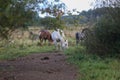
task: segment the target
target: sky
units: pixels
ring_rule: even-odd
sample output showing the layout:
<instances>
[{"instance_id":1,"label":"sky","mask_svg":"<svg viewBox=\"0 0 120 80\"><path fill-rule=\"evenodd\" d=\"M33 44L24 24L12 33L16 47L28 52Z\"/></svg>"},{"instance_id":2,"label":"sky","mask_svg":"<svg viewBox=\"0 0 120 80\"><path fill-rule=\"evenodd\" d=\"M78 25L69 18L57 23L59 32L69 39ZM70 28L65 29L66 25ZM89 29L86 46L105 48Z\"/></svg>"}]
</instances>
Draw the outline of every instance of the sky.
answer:
<instances>
[{"instance_id":1,"label":"sky","mask_svg":"<svg viewBox=\"0 0 120 80\"><path fill-rule=\"evenodd\" d=\"M84 10L88 10L93 8L93 6L91 6L91 2L94 2L94 0L62 0L60 1L64 2L69 10L76 9L78 10L76 11L80 11L80 12Z\"/></svg>"}]
</instances>

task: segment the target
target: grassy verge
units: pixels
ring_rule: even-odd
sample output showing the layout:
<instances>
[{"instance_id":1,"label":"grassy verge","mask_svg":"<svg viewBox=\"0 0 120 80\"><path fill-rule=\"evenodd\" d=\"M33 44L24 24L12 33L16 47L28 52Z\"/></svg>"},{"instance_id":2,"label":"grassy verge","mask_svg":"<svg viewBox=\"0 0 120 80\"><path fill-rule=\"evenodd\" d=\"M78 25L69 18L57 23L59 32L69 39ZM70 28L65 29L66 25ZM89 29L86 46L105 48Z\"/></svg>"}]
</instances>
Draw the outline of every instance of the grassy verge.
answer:
<instances>
[{"instance_id":1,"label":"grassy verge","mask_svg":"<svg viewBox=\"0 0 120 80\"><path fill-rule=\"evenodd\" d=\"M42 47L34 45L28 46L21 45L17 46L9 46L4 48L0 48L0 60L9 60L24 56L34 53L40 53L43 52L41 53L46 52L50 52L54 50L54 47L52 46L42 46Z\"/></svg>"},{"instance_id":2,"label":"grassy verge","mask_svg":"<svg viewBox=\"0 0 120 80\"><path fill-rule=\"evenodd\" d=\"M68 61L77 65L79 69L79 79L77 80L120 80L120 62L119 64L120 60L119 59L111 58L110 57L102 58L96 55L90 54L86 54L84 47L70 47L69 49L65 51L66 55L68 55L69 56Z\"/></svg>"}]
</instances>

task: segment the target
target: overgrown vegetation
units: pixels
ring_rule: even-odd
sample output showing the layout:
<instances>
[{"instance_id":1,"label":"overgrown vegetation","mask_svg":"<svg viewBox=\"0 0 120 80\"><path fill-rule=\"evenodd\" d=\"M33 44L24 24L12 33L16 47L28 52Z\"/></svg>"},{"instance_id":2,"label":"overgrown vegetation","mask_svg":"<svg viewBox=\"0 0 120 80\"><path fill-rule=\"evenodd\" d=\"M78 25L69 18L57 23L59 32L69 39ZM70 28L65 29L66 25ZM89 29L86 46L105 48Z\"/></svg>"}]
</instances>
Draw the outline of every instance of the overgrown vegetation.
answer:
<instances>
[{"instance_id":1,"label":"overgrown vegetation","mask_svg":"<svg viewBox=\"0 0 120 80\"><path fill-rule=\"evenodd\" d=\"M114 1L109 3L109 5L106 3L110 1L111 0L106 1L103 1L104 4L100 3L104 6L106 6L109 8L105 8L106 12L106 14L105 14L97 20L97 22L95 26L94 26L92 30L92 34L90 35L88 35L88 40L85 41L85 45L86 47L88 52L103 55L101 56L110 55L116 55L116 53L119 58L120 56L120 49L119 51L120 47L120 24L119 20L120 22L120 17L119 13L120 11L120 7L116 5L120 2L116 0Z\"/></svg>"},{"instance_id":2,"label":"overgrown vegetation","mask_svg":"<svg viewBox=\"0 0 120 80\"><path fill-rule=\"evenodd\" d=\"M65 27L64 23L61 19L59 20L56 18L48 17L44 17L46 18L42 18L40 22L42 26L43 25L46 29L56 29L54 28L64 29Z\"/></svg>"},{"instance_id":3,"label":"overgrown vegetation","mask_svg":"<svg viewBox=\"0 0 120 80\"><path fill-rule=\"evenodd\" d=\"M116 22L113 21L110 17L111 16L107 17L103 16L105 17L101 19L96 25L93 29L94 33L93 35L89 35L92 37L89 37L89 40L91 41L87 41L93 43L89 45L89 43L88 44L89 46L88 49L90 52L103 54L103 55L112 53L113 54L119 54L120 52L120 35L119 37L120 33L120 24ZM93 50L94 49L96 50Z\"/></svg>"}]
</instances>

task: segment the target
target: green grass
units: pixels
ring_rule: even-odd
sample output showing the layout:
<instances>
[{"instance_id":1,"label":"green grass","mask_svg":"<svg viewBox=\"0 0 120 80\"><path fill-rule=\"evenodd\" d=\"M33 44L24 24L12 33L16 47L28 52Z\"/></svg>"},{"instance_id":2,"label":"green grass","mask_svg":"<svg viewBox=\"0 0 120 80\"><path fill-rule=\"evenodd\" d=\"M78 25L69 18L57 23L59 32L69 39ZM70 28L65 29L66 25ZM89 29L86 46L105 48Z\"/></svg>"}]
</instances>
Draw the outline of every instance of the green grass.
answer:
<instances>
[{"instance_id":1,"label":"green grass","mask_svg":"<svg viewBox=\"0 0 120 80\"><path fill-rule=\"evenodd\" d=\"M24 45L20 44L22 45L13 45L2 48L0 48L0 60L9 60L24 56L35 53L39 53L50 52L54 50L54 46L44 46L30 45Z\"/></svg>"},{"instance_id":2,"label":"green grass","mask_svg":"<svg viewBox=\"0 0 120 80\"><path fill-rule=\"evenodd\" d=\"M74 64L77 65L79 72L79 76L78 80L120 80L120 62L119 64L120 60L119 59L112 57L114 58L106 57L107 58L102 58L96 55L90 54L86 54L85 48L82 46L75 47L73 44L72 47L68 47L70 48L64 51L64 53L69 57L68 60L69 62ZM54 51L55 47L53 46L46 46L46 45L41 47L36 45L36 44L32 43L34 44L19 44L9 45L5 47L0 47L0 60L9 60L24 56L31 54L38 53L50 52Z\"/></svg>"},{"instance_id":3,"label":"green grass","mask_svg":"<svg viewBox=\"0 0 120 80\"><path fill-rule=\"evenodd\" d=\"M96 55L90 54L86 54L85 49L85 48L80 46L78 47L71 47L67 50L65 52L67 56L69 56L68 60L69 62L77 65L79 70L79 79L77 80L120 80L120 62L119 64L120 60L119 59L111 58L110 57L102 58Z\"/></svg>"}]
</instances>

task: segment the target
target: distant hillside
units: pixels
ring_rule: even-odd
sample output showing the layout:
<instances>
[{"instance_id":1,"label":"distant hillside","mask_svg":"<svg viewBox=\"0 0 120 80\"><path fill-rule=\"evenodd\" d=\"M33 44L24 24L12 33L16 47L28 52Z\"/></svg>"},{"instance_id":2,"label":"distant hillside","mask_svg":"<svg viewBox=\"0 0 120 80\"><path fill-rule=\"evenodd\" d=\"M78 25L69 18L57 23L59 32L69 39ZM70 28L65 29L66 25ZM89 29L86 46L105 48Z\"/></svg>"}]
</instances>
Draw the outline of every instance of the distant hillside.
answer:
<instances>
[{"instance_id":1,"label":"distant hillside","mask_svg":"<svg viewBox=\"0 0 120 80\"><path fill-rule=\"evenodd\" d=\"M105 8L99 8L92 10L91 9L87 11L83 11L78 15L73 15L63 16L61 19L65 21L66 24L74 24L75 21L78 21L79 24L83 24L90 23L88 22L94 23L102 16L107 14L107 9L106 11L107 7L103 7Z\"/></svg>"}]
</instances>

